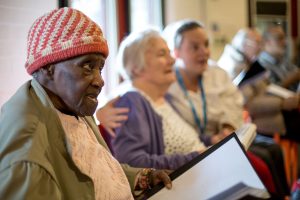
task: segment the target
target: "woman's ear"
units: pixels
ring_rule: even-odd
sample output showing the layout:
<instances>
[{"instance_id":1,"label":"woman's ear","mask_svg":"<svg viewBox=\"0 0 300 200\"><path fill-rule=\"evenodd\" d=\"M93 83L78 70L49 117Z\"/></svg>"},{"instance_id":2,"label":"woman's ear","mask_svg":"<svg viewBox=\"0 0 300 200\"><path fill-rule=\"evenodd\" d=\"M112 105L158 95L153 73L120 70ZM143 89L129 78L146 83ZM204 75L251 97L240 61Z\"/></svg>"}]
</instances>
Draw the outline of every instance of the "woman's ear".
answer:
<instances>
[{"instance_id":1,"label":"woman's ear","mask_svg":"<svg viewBox=\"0 0 300 200\"><path fill-rule=\"evenodd\" d=\"M179 51L176 47L173 52L174 57L177 58L179 57Z\"/></svg>"},{"instance_id":2,"label":"woman's ear","mask_svg":"<svg viewBox=\"0 0 300 200\"><path fill-rule=\"evenodd\" d=\"M35 74L34 78L43 86L47 88L48 88L52 85L54 78L55 65L51 65L53 64L45 66L44 67L38 70Z\"/></svg>"},{"instance_id":3,"label":"woman's ear","mask_svg":"<svg viewBox=\"0 0 300 200\"><path fill-rule=\"evenodd\" d=\"M132 72L132 77L139 77L141 74L143 70L144 69L134 67L133 71Z\"/></svg>"},{"instance_id":4,"label":"woman's ear","mask_svg":"<svg viewBox=\"0 0 300 200\"><path fill-rule=\"evenodd\" d=\"M38 82L43 85L48 85L54 78L54 74L55 66L51 64L51 65L44 66L44 67L40 69L36 72L36 76L35 77Z\"/></svg>"},{"instance_id":5,"label":"woman's ear","mask_svg":"<svg viewBox=\"0 0 300 200\"><path fill-rule=\"evenodd\" d=\"M54 73L55 69L55 66L53 64L49 64L51 65L48 65L43 68L42 67L42 72L45 77L47 77L47 79L52 80L53 80Z\"/></svg>"}]
</instances>

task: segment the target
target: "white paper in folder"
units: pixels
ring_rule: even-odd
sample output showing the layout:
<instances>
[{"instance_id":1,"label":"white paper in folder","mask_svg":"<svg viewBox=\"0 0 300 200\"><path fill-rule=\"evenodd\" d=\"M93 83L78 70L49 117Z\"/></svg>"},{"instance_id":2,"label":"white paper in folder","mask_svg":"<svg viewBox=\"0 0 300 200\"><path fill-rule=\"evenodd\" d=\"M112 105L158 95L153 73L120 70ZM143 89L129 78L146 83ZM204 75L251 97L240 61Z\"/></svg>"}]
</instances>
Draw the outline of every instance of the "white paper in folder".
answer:
<instances>
[{"instance_id":1,"label":"white paper in folder","mask_svg":"<svg viewBox=\"0 0 300 200\"><path fill-rule=\"evenodd\" d=\"M170 191L165 188L163 188L156 191L144 199L157 200L165 199L180 200L209 199L214 197L227 191L234 186L242 183L250 188L255 188L264 192L260 192L261 198L265 198L269 197L269 194L250 163L241 144L238 140L235 133L224 139L224 140L207 150L206 155L201 155L172 173L171 175L173 187Z\"/></svg>"},{"instance_id":2,"label":"white paper in folder","mask_svg":"<svg viewBox=\"0 0 300 200\"><path fill-rule=\"evenodd\" d=\"M256 129L256 125L252 123L246 123L242 125L242 127L235 131L239 139L244 146L246 150L247 150L254 140L257 134Z\"/></svg>"}]
</instances>

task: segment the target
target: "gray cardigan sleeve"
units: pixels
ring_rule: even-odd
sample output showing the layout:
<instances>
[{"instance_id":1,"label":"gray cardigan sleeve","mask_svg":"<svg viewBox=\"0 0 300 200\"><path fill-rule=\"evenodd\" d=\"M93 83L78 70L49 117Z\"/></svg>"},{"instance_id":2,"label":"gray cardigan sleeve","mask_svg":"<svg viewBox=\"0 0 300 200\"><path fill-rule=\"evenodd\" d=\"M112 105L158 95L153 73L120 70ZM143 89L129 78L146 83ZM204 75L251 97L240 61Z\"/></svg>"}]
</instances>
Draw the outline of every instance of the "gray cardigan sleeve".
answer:
<instances>
[{"instance_id":1,"label":"gray cardigan sleeve","mask_svg":"<svg viewBox=\"0 0 300 200\"><path fill-rule=\"evenodd\" d=\"M137 92L129 92L120 98L120 99L116 106L121 107L127 107L131 110L128 115L128 119L120 128L116 129L116 137L112 141L112 145L115 157L122 163L127 163L131 166L138 167L150 167L158 169L176 169L198 155L197 151L186 155L181 154L169 155L164 155L164 144L162 134L162 128L161 119L154 111L148 101Z\"/></svg>"}]
</instances>

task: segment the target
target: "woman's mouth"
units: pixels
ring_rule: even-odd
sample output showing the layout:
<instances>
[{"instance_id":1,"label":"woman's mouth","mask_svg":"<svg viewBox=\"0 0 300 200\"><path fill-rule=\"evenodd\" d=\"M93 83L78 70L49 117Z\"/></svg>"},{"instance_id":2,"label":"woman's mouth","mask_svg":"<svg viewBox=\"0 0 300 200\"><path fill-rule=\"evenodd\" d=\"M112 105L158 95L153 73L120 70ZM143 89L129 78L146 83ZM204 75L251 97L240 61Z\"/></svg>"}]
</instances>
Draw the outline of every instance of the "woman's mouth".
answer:
<instances>
[{"instance_id":1,"label":"woman's mouth","mask_svg":"<svg viewBox=\"0 0 300 200\"><path fill-rule=\"evenodd\" d=\"M97 96L99 95L89 94L91 95L87 95L87 98L91 101L95 103L98 103Z\"/></svg>"},{"instance_id":2,"label":"woman's mouth","mask_svg":"<svg viewBox=\"0 0 300 200\"><path fill-rule=\"evenodd\" d=\"M197 62L202 65L206 65L207 64L207 60L202 60Z\"/></svg>"},{"instance_id":3,"label":"woman's mouth","mask_svg":"<svg viewBox=\"0 0 300 200\"><path fill-rule=\"evenodd\" d=\"M173 73L173 68L169 68L171 69L165 70L165 72L166 74L171 73Z\"/></svg>"}]
</instances>

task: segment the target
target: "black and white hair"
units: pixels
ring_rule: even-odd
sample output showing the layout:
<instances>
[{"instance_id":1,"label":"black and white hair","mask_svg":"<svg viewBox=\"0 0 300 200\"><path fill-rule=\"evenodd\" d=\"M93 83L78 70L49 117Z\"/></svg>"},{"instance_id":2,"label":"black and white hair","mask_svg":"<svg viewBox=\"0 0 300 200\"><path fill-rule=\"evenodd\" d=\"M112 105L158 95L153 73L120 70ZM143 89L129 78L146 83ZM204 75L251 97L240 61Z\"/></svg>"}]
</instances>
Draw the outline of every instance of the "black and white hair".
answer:
<instances>
[{"instance_id":1,"label":"black and white hair","mask_svg":"<svg viewBox=\"0 0 300 200\"><path fill-rule=\"evenodd\" d=\"M179 24L175 33L174 38L174 48L180 48L181 45L184 38L183 37L183 33L184 33L191 30L198 28L204 28L204 25L197 21L193 20L185 20L178 22Z\"/></svg>"}]
</instances>

